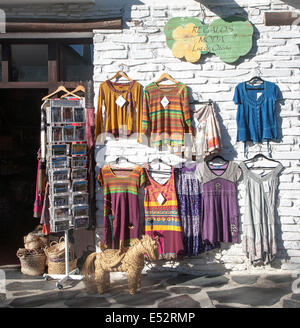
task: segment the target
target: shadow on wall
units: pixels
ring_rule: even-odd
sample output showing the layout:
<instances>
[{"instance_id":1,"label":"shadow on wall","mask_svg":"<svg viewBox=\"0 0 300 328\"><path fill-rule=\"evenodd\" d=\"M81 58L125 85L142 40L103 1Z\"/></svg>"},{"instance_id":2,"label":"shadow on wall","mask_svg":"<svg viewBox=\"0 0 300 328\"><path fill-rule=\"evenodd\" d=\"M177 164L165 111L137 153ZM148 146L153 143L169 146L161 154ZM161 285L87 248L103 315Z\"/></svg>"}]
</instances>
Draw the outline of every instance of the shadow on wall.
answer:
<instances>
[{"instance_id":1,"label":"shadow on wall","mask_svg":"<svg viewBox=\"0 0 300 328\"><path fill-rule=\"evenodd\" d=\"M283 0L281 1L288 5L292 6L296 9L300 9L300 4L299 0Z\"/></svg>"},{"instance_id":2,"label":"shadow on wall","mask_svg":"<svg viewBox=\"0 0 300 328\"><path fill-rule=\"evenodd\" d=\"M229 17L229 13L230 11L230 15L239 15L244 17L248 17L248 12L237 3L236 1L232 0L213 0L215 1L207 0L195 0L200 3L198 4L204 6L212 12L214 13L221 18Z\"/></svg>"}]
</instances>

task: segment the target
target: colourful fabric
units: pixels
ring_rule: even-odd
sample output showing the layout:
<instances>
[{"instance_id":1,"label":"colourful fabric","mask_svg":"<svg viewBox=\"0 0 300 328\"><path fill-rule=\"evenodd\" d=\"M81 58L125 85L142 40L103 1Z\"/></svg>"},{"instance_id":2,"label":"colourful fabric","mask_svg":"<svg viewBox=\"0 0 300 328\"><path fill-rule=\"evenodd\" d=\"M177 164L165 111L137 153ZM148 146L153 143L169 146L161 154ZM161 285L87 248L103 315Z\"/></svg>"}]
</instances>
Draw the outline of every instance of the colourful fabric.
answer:
<instances>
[{"instance_id":1,"label":"colourful fabric","mask_svg":"<svg viewBox=\"0 0 300 328\"><path fill-rule=\"evenodd\" d=\"M129 83L114 83L108 80L101 84L99 90L98 103L96 115L96 119L95 136L96 140L99 135L105 132L110 133L117 137L124 134L128 136L132 134L133 132L140 133L141 127L142 101L142 86L136 81L132 81ZM116 104L116 100L120 97L121 95L126 101L122 107ZM105 108L105 120L103 120L103 114L102 109L104 104ZM101 139L97 141L104 141Z\"/></svg>"},{"instance_id":2,"label":"colourful fabric","mask_svg":"<svg viewBox=\"0 0 300 328\"><path fill-rule=\"evenodd\" d=\"M266 81L260 85L251 85L245 82L239 83L236 87L233 101L238 104L237 117L237 125L238 129L237 134L237 141L247 141L262 142L265 140L278 139L276 115L276 101L281 98L279 87L275 84L271 82Z\"/></svg>"},{"instance_id":3,"label":"colourful fabric","mask_svg":"<svg viewBox=\"0 0 300 328\"><path fill-rule=\"evenodd\" d=\"M145 175L143 169L138 166L128 173L128 169L123 171L120 168L115 174L112 170L109 165L105 165L100 170L98 176L98 181L103 188L104 196L104 244L111 248L119 249L122 242L124 246L129 246L134 239L139 238L140 224L140 215L138 193L139 189L145 181ZM113 227L113 231L111 228L111 222Z\"/></svg>"},{"instance_id":4,"label":"colourful fabric","mask_svg":"<svg viewBox=\"0 0 300 328\"><path fill-rule=\"evenodd\" d=\"M203 251L207 251L220 246L218 245L212 246L208 241L202 242L201 220L202 198L202 188L201 183L195 174L196 164L193 167L189 168L184 165L179 169L175 169L175 180L178 202L178 208L183 230L183 238L185 255L190 256L196 256Z\"/></svg>"},{"instance_id":5,"label":"colourful fabric","mask_svg":"<svg viewBox=\"0 0 300 328\"><path fill-rule=\"evenodd\" d=\"M183 84L179 82L177 85L159 85L154 82L145 87L144 92L142 122L142 133L150 137L150 146L160 146L163 144L167 144L173 146L179 146L184 145L184 133L193 133L190 111L187 87ZM169 103L164 107L161 101L166 97Z\"/></svg>"},{"instance_id":6,"label":"colourful fabric","mask_svg":"<svg viewBox=\"0 0 300 328\"><path fill-rule=\"evenodd\" d=\"M168 181L163 184L160 184L151 178L146 168L145 171L147 176L147 180L145 188L145 196L144 200L145 214L145 234L153 237L158 236L159 248L158 247L159 258L164 259L176 258L178 256L184 255L183 239L181 222L178 211L178 205L175 187L174 168L172 168L172 173ZM164 198L164 202L160 204L157 199L161 193Z\"/></svg>"},{"instance_id":7,"label":"colourful fabric","mask_svg":"<svg viewBox=\"0 0 300 328\"><path fill-rule=\"evenodd\" d=\"M46 177L44 165L41 163L40 154L40 148L37 154L38 156L38 164L36 180L36 191L34 204L33 213L33 217L38 218L40 218L42 213L44 199L44 195L46 183Z\"/></svg>"},{"instance_id":8,"label":"colourful fabric","mask_svg":"<svg viewBox=\"0 0 300 328\"><path fill-rule=\"evenodd\" d=\"M51 233L50 220L50 216L49 209L50 205L49 200L49 191L50 187L48 181L46 184L45 191L45 195L44 199L42 212L41 216L40 223L43 227L42 230L43 234L48 235Z\"/></svg>"},{"instance_id":9,"label":"colourful fabric","mask_svg":"<svg viewBox=\"0 0 300 328\"><path fill-rule=\"evenodd\" d=\"M214 244L218 242L227 242L238 243L238 237L239 226L238 217L237 192L236 184L242 172L236 163L229 161L224 168L216 168L205 162L199 164L196 170L196 174L202 183L203 194L202 211L202 236L203 240L207 240L211 243Z\"/></svg>"},{"instance_id":10,"label":"colourful fabric","mask_svg":"<svg viewBox=\"0 0 300 328\"><path fill-rule=\"evenodd\" d=\"M194 117L196 128L194 153L196 156L197 160L201 158L206 157L221 150L221 134L220 129L219 122L216 115L214 105L207 105L194 112Z\"/></svg>"}]
</instances>

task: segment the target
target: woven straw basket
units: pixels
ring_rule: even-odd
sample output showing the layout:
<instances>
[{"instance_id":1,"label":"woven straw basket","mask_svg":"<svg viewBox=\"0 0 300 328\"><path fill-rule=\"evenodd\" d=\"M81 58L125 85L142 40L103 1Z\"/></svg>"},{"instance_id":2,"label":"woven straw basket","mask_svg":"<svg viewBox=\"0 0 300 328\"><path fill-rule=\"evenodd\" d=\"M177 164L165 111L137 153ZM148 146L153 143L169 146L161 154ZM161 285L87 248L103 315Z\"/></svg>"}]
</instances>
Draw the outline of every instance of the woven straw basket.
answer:
<instances>
[{"instance_id":1,"label":"woven straw basket","mask_svg":"<svg viewBox=\"0 0 300 328\"><path fill-rule=\"evenodd\" d=\"M46 256L45 254L37 251L38 250L33 250L29 251L23 248L20 248L17 252L17 254L16 254L20 261L21 265L21 272L24 274L32 276L39 276L43 274L45 272Z\"/></svg>"},{"instance_id":2,"label":"woven straw basket","mask_svg":"<svg viewBox=\"0 0 300 328\"><path fill-rule=\"evenodd\" d=\"M48 274L65 274L65 261L61 262L56 262L48 261ZM69 261L69 272L70 272L76 269L77 265L77 259L74 259Z\"/></svg>"},{"instance_id":3,"label":"woven straw basket","mask_svg":"<svg viewBox=\"0 0 300 328\"><path fill-rule=\"evenodd\" d=\"M48 270L48 274L65 274L65 244L64 237L60 237L58 244L56 241L51 242L50 246L45 248L44 250L47 257ZM77 265L77 259L74 258L74 252L73 248L69 245L69 272L70 272L76 269Z\"/></svg>"},{"instance_id":4,"label":"woven straw basket","mask_svg":"<svg viewBox=\"0 0 300 328\"><path fill-rule=\"evenodd\" d=\"M29 250L33 250L41 248L44 248L48 243L48 239L46 236L42 236L32 232L25 236L24 237L24 245L25 249Z\"/></svg>"}]
</instances>

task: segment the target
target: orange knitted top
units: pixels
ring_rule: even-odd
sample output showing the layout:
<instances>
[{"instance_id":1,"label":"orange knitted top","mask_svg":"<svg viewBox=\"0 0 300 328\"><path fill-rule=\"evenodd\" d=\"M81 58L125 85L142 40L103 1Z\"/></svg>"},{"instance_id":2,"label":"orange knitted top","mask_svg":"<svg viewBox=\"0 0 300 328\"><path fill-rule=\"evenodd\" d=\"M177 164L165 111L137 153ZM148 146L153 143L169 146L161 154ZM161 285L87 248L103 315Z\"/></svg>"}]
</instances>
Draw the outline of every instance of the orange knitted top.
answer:
<instances>
[{"instance_id":1,"label":"orange knitted top","mask_svg":"<svg viewBox=\"0 0 300 328\"><path fill-rule=\"evenodd\" d=\"M100 84L95 126L95 138L96 142L99 141L99 135L104 132L113 134L117 139L121 134L129 136L134 132L140 133L141 129L142 99L142 87L138 82L133 80L129 83L119 83L108 80ZM105 106L104 117L103 116L103 106Z\"/></svg>"}]
</instances>

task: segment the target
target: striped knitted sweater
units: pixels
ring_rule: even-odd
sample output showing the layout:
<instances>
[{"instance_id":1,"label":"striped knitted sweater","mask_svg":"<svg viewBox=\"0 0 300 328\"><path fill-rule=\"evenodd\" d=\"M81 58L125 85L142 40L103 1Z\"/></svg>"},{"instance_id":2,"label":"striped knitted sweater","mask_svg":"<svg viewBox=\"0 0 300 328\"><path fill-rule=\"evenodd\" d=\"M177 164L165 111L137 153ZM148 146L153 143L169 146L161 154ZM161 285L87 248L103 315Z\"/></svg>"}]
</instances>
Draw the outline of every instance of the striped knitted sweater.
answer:
<instances>
[{"instance_id":1,"label":"striped knitted sweater","mask_svg":"<svg viewBox=\"0 0 300 328\"><path fill-rule=\"evenodd\" d=\"M155 82L153 82L144 88L142 122L142 126L141 133L150 136L150 146L159 146L166 144L173 146L179 146L184 145L184 133L193 133L190 111L187 87L181 82L175 85L159 85ZM161 103L165 97L167 100L165 106Z\"/></svg>"},{"instance_id":2,"label":"striped knitted sweater","mask_svg":"<svg viewBox=\"0 0 300 328\"><path fill-rule=\"evenodd\" d=\"M104 196L104 228L103 243L110 248L119 248L122 242L124 246L129 246L134 239L139 238L140 228L140 215L138 193L140 188L145 181L145 174L143 168L137 166L128 173L128 171L122 171L114 172L109 165L104 165L100 170L97 177L100 184L103 188Z\"/></svg>"}]
</instances>

